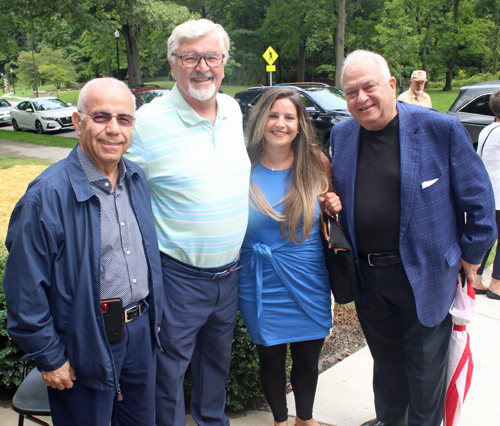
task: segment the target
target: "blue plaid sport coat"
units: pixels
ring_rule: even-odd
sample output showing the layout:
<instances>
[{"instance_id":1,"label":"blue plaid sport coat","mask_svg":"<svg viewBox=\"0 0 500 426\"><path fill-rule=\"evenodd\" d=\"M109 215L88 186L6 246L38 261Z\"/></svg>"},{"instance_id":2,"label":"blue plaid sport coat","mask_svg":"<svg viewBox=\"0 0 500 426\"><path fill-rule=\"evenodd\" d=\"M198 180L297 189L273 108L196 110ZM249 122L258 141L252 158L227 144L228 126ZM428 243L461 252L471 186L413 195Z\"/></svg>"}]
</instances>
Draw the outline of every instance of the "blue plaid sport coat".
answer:
<instances>
[{"instance_id":1,"label":"blue plaid sport coat","mask_svg":"<svg viewBox=\"0 0 500 426\"><path fill-rule=\"evenodd\" d=\"M471 264L480 264L486 251L495 243L496 236L494 196L489 177L481 160L474 150L468 133L457 118L438 112L432 109L408 104L398 101L401 175L401 208L399 246L403 264L415 296L418 318L426 326L435 326L444 319L453 301L461 257ZM357 247L354 216L354 195L360 131L360 125L352 118L334 126L331 133L333 181L343 206L340 221L357 256Z\"/></svg>"}]
</instances>

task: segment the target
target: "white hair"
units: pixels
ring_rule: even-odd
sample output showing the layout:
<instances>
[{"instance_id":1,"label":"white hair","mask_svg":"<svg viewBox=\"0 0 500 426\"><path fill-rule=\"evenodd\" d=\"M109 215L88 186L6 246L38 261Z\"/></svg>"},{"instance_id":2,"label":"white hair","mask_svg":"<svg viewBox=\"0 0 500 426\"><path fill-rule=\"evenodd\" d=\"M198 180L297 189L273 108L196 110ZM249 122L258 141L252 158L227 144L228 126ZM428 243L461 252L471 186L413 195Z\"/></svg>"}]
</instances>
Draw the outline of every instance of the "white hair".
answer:
<instances>
[{"instance_id":1,"label":"white hair","mask_svg":"<svg viewBox=\"0 0 500 426\"><path fill-rule=\"evenodd\" d=\"M386 60L381 55L371 51L363 50L355 50L348 55L345 59L341 71L341 81L343 81L344 72L348 65L354 60L365 57L369 57L373 59L378 63L381 76L388 81L391 77L390 70Z\"/></svg>"},{"instance_id":2,"label":"white hair","mask_svg":"<svg viewBox=\"0 0 500 426\"><path fill-rule=\"evenodd\" d=\"M83 87L80 92L77 105L79 111L86 112L87 100L87 92L89 87L97 85L102 85L118 87L125 89L129 93L135 109L135 100L134 96L129 89L126 84L119 80L115 78L109 77L104 77L100 78L95 78L87 82Z\"/></svg>"},{"instance_id":3,"label":"white hair","mask_svg":"<svg viewBox=\"0 0 500 426\"><path fill-rule=\"evenodd\" d=\"M224 64L226 64L229 58L229 52L230 40L227 33L222 26L206 19L200 19L198 20L189 20L177 26L173 31L168 40L168 56L175 64L176 57L172 55L178 49L182 39L198 39L206 36L207 35L212 35L215 39L219 40L220 47L224 54Z\"/></svg>"}]
</instances>

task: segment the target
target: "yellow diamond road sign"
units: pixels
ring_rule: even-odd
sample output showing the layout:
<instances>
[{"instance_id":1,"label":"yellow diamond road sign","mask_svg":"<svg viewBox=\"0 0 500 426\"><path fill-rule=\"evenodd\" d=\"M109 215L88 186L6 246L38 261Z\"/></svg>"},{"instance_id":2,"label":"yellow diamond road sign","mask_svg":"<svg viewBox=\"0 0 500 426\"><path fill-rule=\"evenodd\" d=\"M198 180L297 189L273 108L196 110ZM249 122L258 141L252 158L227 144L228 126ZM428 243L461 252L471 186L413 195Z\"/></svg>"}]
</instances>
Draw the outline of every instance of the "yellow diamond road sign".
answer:
<instances>
[{"instance_id":1,"label":"yellow diamond road sign","mask_svg":"<svg viewBox=\"0 0 500 426\"><path fill-rule=\"evenodd\" d=\"M269 65L272 65L278 57L278 55L270 45L267 50L265 52L263 56Z\"/></svg>"}]
</instances>

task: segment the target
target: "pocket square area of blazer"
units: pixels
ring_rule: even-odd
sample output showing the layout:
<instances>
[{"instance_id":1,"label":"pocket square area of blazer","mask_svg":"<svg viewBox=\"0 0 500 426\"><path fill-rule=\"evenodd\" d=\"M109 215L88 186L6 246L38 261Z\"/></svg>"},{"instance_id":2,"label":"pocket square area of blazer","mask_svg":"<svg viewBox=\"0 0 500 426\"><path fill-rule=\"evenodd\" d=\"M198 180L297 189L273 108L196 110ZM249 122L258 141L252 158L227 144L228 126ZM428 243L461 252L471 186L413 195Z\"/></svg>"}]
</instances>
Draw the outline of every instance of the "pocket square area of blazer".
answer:
<instances>
[{"instance_id":1,"label":"pocket square area of blazer","mask_svg":"<svg viewBox=\"0 0 500 426\"><path fill-rule=\"evenodd\" d=\"M440 178L437 178L435 179L423 182L421 185L423 190L424 189L425 189L436 183L439 179Z\"/></svg>"}]
</instances>

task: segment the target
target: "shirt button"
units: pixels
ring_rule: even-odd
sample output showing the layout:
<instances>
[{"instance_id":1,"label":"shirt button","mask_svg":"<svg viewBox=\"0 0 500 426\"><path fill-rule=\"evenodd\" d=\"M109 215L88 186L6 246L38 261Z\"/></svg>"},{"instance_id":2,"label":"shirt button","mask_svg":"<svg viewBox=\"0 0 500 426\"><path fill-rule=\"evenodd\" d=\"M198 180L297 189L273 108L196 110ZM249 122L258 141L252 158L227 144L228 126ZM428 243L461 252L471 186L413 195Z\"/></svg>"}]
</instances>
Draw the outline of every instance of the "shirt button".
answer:
<instances>
[{"instance_id":1,"label":"shirt button","mask_svg":"<svg viewBox=\"0 0 500 426\"><path fill-rule=\"evenodd\" d=\"M121 222L121 225L124 226L126 224L123 222Z\"/></svg>"},{"instance_id":2,"label":"shirt button","mask_svg":"<svg viewBox=\"0 0 500 426\"><path fill-rule=\"evenodd\" d=\"M138 281L135 279L133 279L132 282L135 283Z\"/></svg>"},{"instance_id":3,"label":"shirt button","mask_svg":"<svg viewBox=\"0 0 500 426\"><path fill-rule=\"evenodd\" d=\"M108 187L109 185L108 181L107 183L106 181L105 186Z\"/></svg>"},{"instance_id":4,"label":"shirt button","mask_svg":"<svg viewBox=\"0 0 500 426\"><path fill-rule=\"evenodd\" d=\"M130 250L126 250L128 251L125 253L130 254L131 253Z\"/></svg>"}]
</instances>

